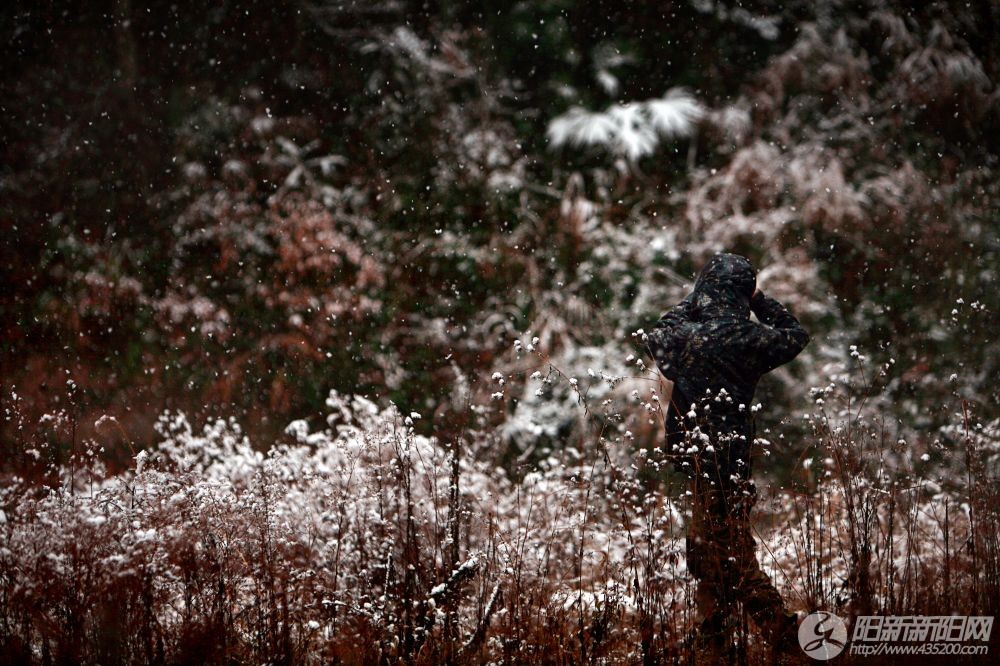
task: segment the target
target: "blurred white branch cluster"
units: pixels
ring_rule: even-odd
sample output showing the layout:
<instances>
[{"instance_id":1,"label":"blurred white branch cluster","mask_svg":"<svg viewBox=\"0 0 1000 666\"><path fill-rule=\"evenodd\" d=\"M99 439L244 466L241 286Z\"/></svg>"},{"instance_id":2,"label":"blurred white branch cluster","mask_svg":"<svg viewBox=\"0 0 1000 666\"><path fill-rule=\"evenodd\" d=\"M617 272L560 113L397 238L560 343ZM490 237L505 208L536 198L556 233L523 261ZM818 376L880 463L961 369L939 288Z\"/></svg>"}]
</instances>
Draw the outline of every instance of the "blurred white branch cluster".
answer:
<instances>
[{"instance_id":1,"label":"blurred white branch cluster","mask_svg":"<svg viewBox=\"0 0 1000 666\"><path fill-rule=\"evenodd\" d=\"M653 153L664 139L687 138L694 133L697 123L705 114L705 109L690 93L681 88L672 88L661 98L612 105L600 112L592 112L576 106L550 122L546 133L552 149L568 145L575 147L598 147L617 155L622 155L634 161Z\"/></svg>"}]
</instances>

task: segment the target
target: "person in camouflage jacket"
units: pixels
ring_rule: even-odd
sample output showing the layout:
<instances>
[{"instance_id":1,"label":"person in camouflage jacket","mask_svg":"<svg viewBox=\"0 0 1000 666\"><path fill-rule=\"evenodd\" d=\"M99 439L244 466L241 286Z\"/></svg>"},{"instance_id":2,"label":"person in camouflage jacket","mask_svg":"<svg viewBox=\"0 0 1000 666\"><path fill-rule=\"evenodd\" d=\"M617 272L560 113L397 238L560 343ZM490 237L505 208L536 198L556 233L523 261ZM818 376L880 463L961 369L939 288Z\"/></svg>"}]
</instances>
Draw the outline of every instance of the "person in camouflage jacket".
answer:
<instances>
[{"instance_id":1,"label":"person in camouflage jacket","mask_svg":"<svg viewBox=\"0 0 1000 666\"><path fill-rule=\"evenodd\" d=\"M667 457L691 479L693 503L687 538L688 569L698 581L697 598L700 621L699 639L716 659L729 641L726 628L736 602L740 602L773 645L784 651L795 643L796 616L788 611L776 588L758 564L748 516L757 494L751 478L751 451L754 440L753 399L760 376L794 359L809 342L809 335L783 305L756 289L756 272L747 258L732 254L716 254L703 268L690 295L661 317L647 337L647 348L663 375L674 384L666 416ZM759 322L749 319L752 311Z\"/></svg>"}]
</instances>

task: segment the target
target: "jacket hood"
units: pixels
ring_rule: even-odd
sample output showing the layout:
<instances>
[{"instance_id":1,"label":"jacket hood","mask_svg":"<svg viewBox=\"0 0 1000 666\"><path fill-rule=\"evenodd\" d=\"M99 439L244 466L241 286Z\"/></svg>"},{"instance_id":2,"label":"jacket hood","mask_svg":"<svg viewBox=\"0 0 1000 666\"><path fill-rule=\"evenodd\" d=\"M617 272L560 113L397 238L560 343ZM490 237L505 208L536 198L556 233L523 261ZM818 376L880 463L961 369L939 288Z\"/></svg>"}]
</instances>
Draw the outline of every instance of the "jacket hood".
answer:
<instances>
[{"instance_id":1,"label":"jacket hood","mask_svg":"<svg viewBox=\"0 0 1000 666\"><path fill-rule=\"evenodd\" d=\"M725 317L747 319L750 315L750 301L756 287L756 272L748 259L742 256L728 253L720 253L711 258L699 275L692 293L694 309L698 318L715 317Z\"/></svg>"}]
</instances>

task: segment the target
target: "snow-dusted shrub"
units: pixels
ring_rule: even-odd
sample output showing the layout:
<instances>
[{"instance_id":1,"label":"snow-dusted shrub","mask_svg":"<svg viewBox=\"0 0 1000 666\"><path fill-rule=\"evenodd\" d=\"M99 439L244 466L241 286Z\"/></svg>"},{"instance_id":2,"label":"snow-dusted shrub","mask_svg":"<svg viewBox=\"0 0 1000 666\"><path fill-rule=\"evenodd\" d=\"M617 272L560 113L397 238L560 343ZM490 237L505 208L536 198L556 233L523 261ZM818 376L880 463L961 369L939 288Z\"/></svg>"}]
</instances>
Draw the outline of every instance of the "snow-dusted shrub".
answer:
<instances>
[{"instance_id":1,"label":"snow-dusted shrub","mask_svg":"<svg viewBox=\"0 0 1000 666\"><path fill-rule=\"evenodd\" d=\"M663 139L686 138L692 135L698 122L705 113L703 106L685 90L673 87L663 97L633 103L615 104L600 112L589 112L577 106L549 122L547 137L552 147L557 148L568 145L575 147L598 147L614 155L623 155L633 162L653 153Z\"/></svg>"},{"instance_id":2,"label":"snow-dusted shrub","mask_svg":"<svg viewBox=\"0 0 1000 666\"><path fill-rule=\"evenodd\" d=\"M311 662L337 656L362 662L382 654L435 662L454 631L469 651L480 649L494 615L499 632L526 631L522 618L545 607L557 614L592 612L578 606L605 588L624 585L621 568L636 553L628 533L639 526L618 521L630 499L607 490L615 485L608 469L596 472L592 457L550 458L515 484L502 472L461 453L467 442L446 444L414 433L413 424L420 416L381 408L366 399L330 393L327 426L314 431L302 420L288 425L288 442L274 444L265 454L255 450L235 422L218 420L197 431L183 414L164 415L157 426L162 439L155 449L139 453L132 469L85 487L65 474L61 485L37 489L19 481L4 488L0 575L6 600L7 648L25 656L52 653L65 660L87 660L110 653L127 662L210 659L215 655L255 662L277 659ZM673 529L675 513L667 511L660 531Z\"/></svg>"}]
</instances>

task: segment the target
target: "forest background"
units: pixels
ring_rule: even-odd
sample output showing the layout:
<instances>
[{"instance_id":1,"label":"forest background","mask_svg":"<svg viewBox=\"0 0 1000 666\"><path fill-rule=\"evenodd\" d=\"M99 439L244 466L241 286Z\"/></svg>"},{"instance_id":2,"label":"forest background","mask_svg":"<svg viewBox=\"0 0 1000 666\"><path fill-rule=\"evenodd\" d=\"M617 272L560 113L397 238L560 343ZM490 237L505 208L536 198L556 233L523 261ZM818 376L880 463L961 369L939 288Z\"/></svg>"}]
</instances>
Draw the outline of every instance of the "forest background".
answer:
<instances>
[{"instance_id":1,"label":"forest background","mask_svg":"<svg viewBox=\"0 0 1000 666\"><path fill-rule=\"evenodd\" d=\"M891 444L892 473L922 480L928 497L949 488L971 496L969 442L994 476L1000 437L997 269L1000 265L1000 6L992 2L573 2L569 0L526 2L118 2L13 3L0 11L0 465L9 515L29 485L57 486L86 459L95 479L142 472L143 451L166 450L182 413L191 435L232 418L258 454L308 443L354 395L367 398L350 409L397 409L415 438L462 447L462 456L514 484L556 461L641 460L662 442L662 417L650 395L665 390L645 352L641 332L686 294L700 265L717 250L744 253L760 268L760 286L797 314L814 339L799 359L761 382L758 427L772 454L755 465L765 486L815 491L815 469L833 467L813 418L833 389L855 391L841 414L871 417ZM634 480L645 493L673 478L658 466ZM442 571L457 563L458 550L438 559Z\"/></svg>"}]
</instances>

